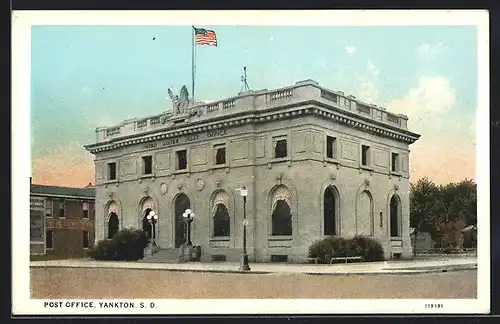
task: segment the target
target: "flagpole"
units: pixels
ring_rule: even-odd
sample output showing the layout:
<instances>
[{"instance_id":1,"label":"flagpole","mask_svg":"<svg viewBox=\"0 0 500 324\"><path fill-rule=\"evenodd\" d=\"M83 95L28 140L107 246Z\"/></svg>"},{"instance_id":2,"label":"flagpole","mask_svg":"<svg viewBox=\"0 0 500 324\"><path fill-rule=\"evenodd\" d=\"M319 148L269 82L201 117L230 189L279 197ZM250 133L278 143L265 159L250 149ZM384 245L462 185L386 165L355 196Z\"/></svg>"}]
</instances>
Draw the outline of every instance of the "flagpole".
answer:
<instances>
[{"instance_id":1,"label":"flagpole","mask_svg":"<svg viewBox=\"0 0 500 324\"><path fill-rule=\"evenodd\" d=\"M196 69L195 62L195 28L196 27L192 26L192 98L193 104L195 101L195 67Z\"/></svg>"}]
</instances>

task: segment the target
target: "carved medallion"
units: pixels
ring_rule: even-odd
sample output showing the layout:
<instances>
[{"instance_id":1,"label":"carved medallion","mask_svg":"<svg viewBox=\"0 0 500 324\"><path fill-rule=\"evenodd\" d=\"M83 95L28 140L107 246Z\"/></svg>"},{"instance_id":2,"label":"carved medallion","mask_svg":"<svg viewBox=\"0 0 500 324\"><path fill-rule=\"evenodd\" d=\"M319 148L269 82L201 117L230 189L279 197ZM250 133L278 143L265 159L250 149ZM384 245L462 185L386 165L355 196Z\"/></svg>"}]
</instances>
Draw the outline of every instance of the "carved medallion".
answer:
<instances>
[{"instance_id":1,"label":"carved medallion","mask_svg":"<svg viewBox=\"0 0 500 324\"><path fill-rule=\"evenodd\" d=\"M336 176L335 173L331 172L329 176L329 179L333 181L334 180L336 180Z\"/></svg>"},{"instance_id":2,"label":"carved medallion","mask_svg":"<svg viewBox=\"0 0 500 324\"><path fill-rule=\"evenodd\" d=\"M222 184L222 180L219 179L215 181L215 184L217 188L221 188Z\"/></svg>"},{"instance_id":3,"label":"carved medallion","mask_svg":"<svg viewBox=\"0 0 500 324\"><path fill-rule=\"evenodd\" d=\"M160 188L161 194L164 195L167 193L168 189L168 185L164 183L161 183Z\"/></svg>"},{"instance_id":4,"label":"carved medallion","mask_svg":"<svg viewBox=\"0 0 500 324\"><path fill-rule=\"evenodd\" d=\"M364 182L365 186L369 186L370 184L370 180L369 179L365 179Z\"/></svg>"},{"instance_id":5,"label":"carved medallion","mask_svg":"<svg viewBox=\"0 0 500 324\"><path fill-rule=\"evenodd\" d=\"M394 190L396 191L400 188L399 187L396 183L394 186Z\"/></svg>"},{"instance_id":6,"label":"carved medallion","mask_svg":"<svg viewBox=\"0 0 500 324\"><path fill-rule=\"evenodd\" d=\"M199 191L203 190L203 189L205 185L203 180L201 179L203 178L198 178L196 182L196 189Z\"/></svg>"}]
</instances>

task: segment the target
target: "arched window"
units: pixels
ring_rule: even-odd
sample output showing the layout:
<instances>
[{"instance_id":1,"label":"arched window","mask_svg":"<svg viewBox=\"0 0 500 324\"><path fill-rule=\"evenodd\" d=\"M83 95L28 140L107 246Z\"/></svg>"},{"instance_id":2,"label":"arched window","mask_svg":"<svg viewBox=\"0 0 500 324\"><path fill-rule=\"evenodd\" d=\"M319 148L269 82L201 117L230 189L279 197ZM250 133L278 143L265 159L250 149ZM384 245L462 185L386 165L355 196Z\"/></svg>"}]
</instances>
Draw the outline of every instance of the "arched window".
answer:
<instances>
[{"instance_id":1,"label":"arched window","mask_svg":"<svg viewBox=\"0 0 500 324\"><path fill-rule=\"evenodd\" d=\"M272 204L271 212L272 224L272 235L292 235L292 226L291 203L291 194L288 188L284 186L278 186L274 191L272 197L273 197Z\"/></svg>"},{"instance_id":2,"label":"arched window","mask_svg":"<svg viewBox=\"0 0 500 324\"><path fill-rule=\"evenodd\" d=\"M187 195L183 193L181 193L176 196L174 203L175 223L175 247L179 247L183 244L187 243L187 230L186 223L182 215L186 209L190 208L190 201Z\"/></svg>"},{"instance_id":3,"label":"arched window","mask_svg":"<svg viewBox=\"0 0 500 324\"><path fill-rule=\"evenodd\" d=\"M108 203L107 213L108 229L108 239L110 239L118 232L120 225L119 217L120 209L119 205L114 201L112 201Z\"/></svg>"},{"instance_id":4,"label":"arched window","mask_svg":"<svg viewBox=\"0 0 500 324\"><path fill-rule=\"evenodd\" d=\"M111 212L109 215L108 226L108 239L110 239L114 237L118 231L119 229L119 220L118 216L115 212Z\"/></svg>"},{"instance_id":5,"label":"arched window","mask_svg":"<svg viewBox=\"0 0 500 324\"><path fill-rule=\"evenodd\" d=\"M212 205L213 229L213 237L223 237L230 236L230 226L229 203L229 198L226 192L221 190L214 195Z\"/></svg>"},{"instance_id":6,"label":"arched window","mask_svg":"<svg viewBox=\"0 0 500 324\"><path fill-rule=\"evenodd\" d=\"M401 208L401 202L399 196L395 195L394 194L391 198L390 203L390 231L391 237L401 237L402 235L402 231Z\"/></svg>"},{"instance_id":7,"label":"arched window","mask_svg":"<svg viewBox=\"0 0 500 324\"><path fill-rule=\"evenodd\" d=\"M374 235L374 229L373 206L373 202L372 197L369 191L365 190L358 196L357 217L357 234L362 235L370 236Z\"/></svg>"},{"instance_id":8,"label":"arched window","mask_svg":"<svg viewBox=\"0 0 500 324\"><path fill-rule=\"evenodd\" d=\"M337 222L338 218L338 195L336 189L333 187L328 187L324 193L324 198L323 202L324 206L324 235L338 235L338 226Z\"/></svg>"}]
</instances>

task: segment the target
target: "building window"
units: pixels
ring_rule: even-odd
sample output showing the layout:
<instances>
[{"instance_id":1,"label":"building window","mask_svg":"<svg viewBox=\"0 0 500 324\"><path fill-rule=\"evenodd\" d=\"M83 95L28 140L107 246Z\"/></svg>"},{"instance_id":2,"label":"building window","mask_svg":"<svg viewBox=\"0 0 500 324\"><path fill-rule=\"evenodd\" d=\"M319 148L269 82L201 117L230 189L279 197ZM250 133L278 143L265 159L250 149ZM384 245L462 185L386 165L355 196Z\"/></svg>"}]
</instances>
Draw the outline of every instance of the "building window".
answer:
<instances>
[{"instance_id":1,"label":"building window","mask_svg":"<svg viewBox=\"0 0 500 324\"><path fill-rule=\"evenodd\" d=\"M391 197L390 206L390 231L391 237L401 237L402 230L401 209L401 202L398 195L394 195Z\"/></svg>"},{"instance_id":2,"label":"building window","mask_svg":"<svg viewBox=\"0 0 500 324\"><path fill-rule=\"evenodd\" d=\"M337 216L338 218L337 212L338 208L337 207L338 202L336 189L333 187L329 187L325 190L324 197L324 235L337 235Z\"/></svg>"},{"instance_id":3,"label":"building window","mask_svg":"<svg viewBox=\"0 0 500 324\"><path fill-rule=\"evenodd\" d=\"M214 226L214 231L213 236L216 237L223 237L230 236L230 219L227 207L223 204L220 203L215 206L216 210L213 218Z\"/></svg>"},{"instance_id":4,"label":"building window","mask_svg":"<svg viewBox=\"0 0 500 324\"><path fill-rule=\"evenodd\" d=\"M215 147L215 164L217 165L221 165L226 164L226 150L225 146L221 145Z\"/></svg>"},{"instance_id":5,"label":"building window","mask_svg":"<svg viewBox=\"0 0 500 324\"><path fill-rule=\"evenodd\" d=\"M391 162L391 170L394 172L399 172L399 154L397 153L392 153L391 156L392 157Z\"/></svg>"},{"instance_id":6,"label":"building window","mask_svg":"<svg viewBox=\"0 0 500 324\"><path fill-rule=\"evenodd\" d=\"M272 228L271 235L292 235L292 226L291 203L291 194L287 187L283 186L278 186L273 193L273 200L271 212L271 222Z\"/></svg>"},{"instance_id":7,"label":"building window","mask_svg":"<svg viewBox=\"0 0 500 324\"><path fill-rule=\"evenodd\" d=\"M50 231L46 231L46 249L53 249L54 242L53 237L53 232L49 230Z\"/></svg>"},{"instance_id":8,"label":"building window","mask_svg":"<svg viewBox=\"0 0 500 324\"><path fill-rule=\"evenodd\" d=\"M108 163L108 180L116 180L116 162L111 162L113 163Z\"/></svg>"},{"instance_id":9,"label":"building window","mask_svg":"<svg viewBox=\"0 0 500 324\"><path fill-rule=\"evenodd\" d=\"M85 231L83 231L83 247L84 249L89 248L89 240L90 242L89 236L89 232Z\"/></svg>"},{"instance_id":10,"label":"building window","mask_svg":"<svg viewBox=\"0 0 500 324\"><path fill-rule=\"evenodd\" d=\"M111 212L109 215L108 226L108 239L112 239L115 236L119 229L119 220L118 216L115 212Z\"/></svg>"},{"instance_id":11,"label":"building window","mask_svg":"<svg viewBox=\"0 0 500 324\"><path fill-rule=\"evenodd\" d=\"M275 138L274 141L274 157L277 158L282 158L287 157L287 142L286 137L281 137L279 138Z\"/></svg>"},{"instance_id":12,"label":"building window","mask_svg":"<svg viewBox=\"0 0 500 324\"><path fill-rule=\"evenodd\" d=\"M65 204L64 202L60 202L59 205L59 215L58 213L59 218L65 218Z\"/></svg>"},{"instance_id":13,"label":"building window","mask_svg":"<svg viewBox=\"0 0 500 324\"><path fill-rule=\"evenodd\" d=\"M176 152L177 160L177 170L183 170L187 169L187 150L181 150Z\"/></svg>"},{"instance_id":14,"label":"building window","mask_svg":"<svg viewBox=\"0 0 500 324\"><path fill-rule=\"evenodd\" d=\"M45 216L48 217L52 217L53 211L53 201L49 199L47 199L46 198L44 207L45 209Z\"/></svg>"},{"instance_id":15,"label":"building window","mask_svg":"<svg viewBox=\"0 0 500 324\"><path fill-rule=\"evenodd\" d=\"M84 201L82 209L83 211L83 218L89 218L89 203L85 202Z\"/></svg>"},{"instance_id":16,"label":"building window","mask_svg":"<svg viewBox=\"0 0 500 324\"><path fill-rule=\"evenodd\" d=\"M329 136L327 136L327 140L326 141L327 145L326 154L327 154L327 158L331 158L332 159L336 158L337 144L336 138Z\"/></svg>"},{"instance_id":17,"label":"building window","mask_svg":"<svg viewBox=\"0 0 500 324\"><path fill-rule=\"evenodd\" d=\"M365 145L362 145L362 161L361 161L363 166L367 166L369 165L369 161L370 155L369 156L370 151L370 147Z\"/></svg>"},{"instance_id":18,"label":"building window","mask_svg":"<svg viewBox=\"0 0 500 324\"><path fill-rule=\"evenodd\" d=\"M142 162L143 168L142 168L144 176L145 175L153 174L152 173L152 156L146 156L142 157Z\"/></svg>"}]
</instances>

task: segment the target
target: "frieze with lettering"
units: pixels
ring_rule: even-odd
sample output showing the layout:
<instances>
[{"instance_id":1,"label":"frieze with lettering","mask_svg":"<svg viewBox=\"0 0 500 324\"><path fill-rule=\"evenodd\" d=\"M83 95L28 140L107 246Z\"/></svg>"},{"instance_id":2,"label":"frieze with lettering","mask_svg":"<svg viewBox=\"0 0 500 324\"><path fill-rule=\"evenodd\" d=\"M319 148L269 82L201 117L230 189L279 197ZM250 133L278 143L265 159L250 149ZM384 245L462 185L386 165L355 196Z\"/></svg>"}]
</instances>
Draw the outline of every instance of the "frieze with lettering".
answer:
<instances>
[{"instance_id":1,"label":"frieze with lettering","mask_svg":"<svg viewBox=\"0 0 500 324\"><path fill-rule=\"evenodd\" d=\"M148 143L142 146L142 149L146 150L149 149L153 149L161 147L166 147L175 145L181 143L180 138L173 138L158 142L152 143ZM207 131L206 136L208 138L212 138L226 135L226 129L218 129L212 130ZM191 134L183 137L183 143L187 143L195 141L202 139L198 134Z\"/></svg>"}]
</instances>

